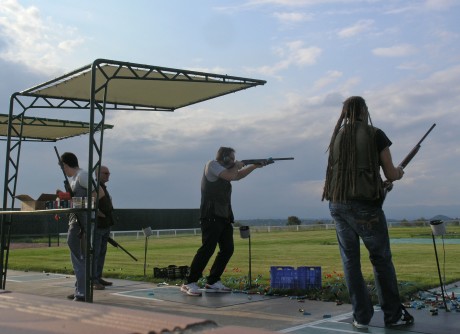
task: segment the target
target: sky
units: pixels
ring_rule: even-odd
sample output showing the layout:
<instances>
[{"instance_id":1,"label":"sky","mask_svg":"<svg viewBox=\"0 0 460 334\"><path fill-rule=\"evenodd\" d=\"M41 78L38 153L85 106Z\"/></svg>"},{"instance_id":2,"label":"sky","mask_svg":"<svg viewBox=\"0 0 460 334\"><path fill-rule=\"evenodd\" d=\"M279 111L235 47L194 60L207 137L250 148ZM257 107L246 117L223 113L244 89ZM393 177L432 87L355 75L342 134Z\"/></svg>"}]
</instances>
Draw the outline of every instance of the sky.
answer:
<instances>
[{"instance_id":1,"label":"sky","mask_svg":"<svg viewBox=\"0 0 460 334\"><path fill-rule=\"evenodd\" d=\"M459 146L460 64L460 2L453 0L265 0L181 1L177 0L79 1L0 0L0 113L8 113L11 95L89 64L98 58L266 80L267 84L179 109L174 112L109 111L105 121L115 127L104 132L103 163L109 167L112 176L108 184L115 208L199 208L200 184L205 163L214 158L219 146L229 146L236 149L236 159L294 157L293 161L281 161L255 171L244 179L234 182L232 203L236 219L300 218L329 219L328 203L321 200L327 161L327 147L345 98L359 94L367 101L373 124L383 130L393 143L391 151L395 165L402 161L433 123L437 125L423 143L419 152L406 168L404 178L395 183L384 204L387 219L428 219L439 214L459 218L460 150ZM61 152L72 151L79 157L80 166L87 167L88 135L52 143L23 143L16 194L28 194L34 198L62 187L62 173L57 165L54 144ZM68 111L53 111L45 117L89 121L89 114L67 115ZM5 157L6 142L0 148L0 156Z\"/></svg>"}]
</instances>

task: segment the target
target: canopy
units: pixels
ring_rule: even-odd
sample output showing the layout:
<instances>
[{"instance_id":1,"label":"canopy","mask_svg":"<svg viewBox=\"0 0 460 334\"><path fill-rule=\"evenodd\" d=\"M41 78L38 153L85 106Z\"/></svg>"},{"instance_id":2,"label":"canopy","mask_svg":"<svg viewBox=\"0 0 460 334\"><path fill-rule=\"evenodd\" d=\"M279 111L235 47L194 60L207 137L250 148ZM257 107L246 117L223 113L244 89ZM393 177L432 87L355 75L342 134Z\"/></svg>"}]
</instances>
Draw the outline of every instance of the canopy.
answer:
<instances>
[{"instance_id":1,"label":"canopy","mask_svg":"<svg viewBox=\"0 0 460 334\"><path fill-rule=\"evenodd\" d=\"M17 138L22 137L22 140L29 141L49 141L53 142L67 138L88 134L90 131L90 124L83 122L63 120L44 118L23 116L23 117L14 118L12 121L12 128L11 137ZM4 114L0 114L0 137L8 137L8 115ZM113 125L104 124L104 129L112 129Z\"/></svg>"},{"instance_id":2,"label":"canopy","mask_svg":"<svg viewBox=\"0 0 460 334\"><path fill-rule=\"evenodd\" d=\"M54 98L75 101L90 101L92 92L94 92L94 101L111 104L117 109L122 106L152 108L156 110L172 111L179 108L266 83L266 81L232 76L146 65L115 61L102 59L98 59L91 65L83 67L65 75L32 88L22 91L19 95L37 96L43 98ZM91 86L94 77L94 88L89 90ZM110 105L105 107L110 109Z\"/></svg>"}]
</instances>

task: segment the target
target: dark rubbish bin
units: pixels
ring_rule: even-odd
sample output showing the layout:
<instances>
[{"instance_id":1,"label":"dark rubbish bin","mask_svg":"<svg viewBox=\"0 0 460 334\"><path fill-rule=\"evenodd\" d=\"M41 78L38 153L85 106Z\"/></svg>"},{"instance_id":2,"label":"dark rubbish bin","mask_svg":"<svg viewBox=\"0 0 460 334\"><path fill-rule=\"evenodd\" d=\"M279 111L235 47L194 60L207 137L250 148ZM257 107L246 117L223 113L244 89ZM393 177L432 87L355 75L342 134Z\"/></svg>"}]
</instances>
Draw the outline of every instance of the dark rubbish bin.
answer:
<instances>
[{"instance_id":1,"label":"dark rubbish bin","mask_svg":"<svg viewBox=\"0 0 460 334\"><path fill-rule=\"evenodd\" d=\"M240 234L241 238L245 239L250 237L250 230L249 226L242 226L238 229L240 230Z\"/></svg>"}]
</instances>

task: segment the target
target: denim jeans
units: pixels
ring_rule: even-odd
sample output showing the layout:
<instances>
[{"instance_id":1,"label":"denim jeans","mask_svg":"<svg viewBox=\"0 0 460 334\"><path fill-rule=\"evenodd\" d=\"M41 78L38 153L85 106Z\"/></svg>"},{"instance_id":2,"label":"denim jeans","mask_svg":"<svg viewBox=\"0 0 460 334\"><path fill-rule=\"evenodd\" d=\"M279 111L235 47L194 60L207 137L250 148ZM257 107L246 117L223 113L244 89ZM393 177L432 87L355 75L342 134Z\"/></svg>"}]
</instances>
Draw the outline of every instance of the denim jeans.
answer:
<instances>
[{"instance_id":1,"label":"denim jeans","mask_svg":"<svg viewBox=\"0 0 460 334\"><path fill-rule=\"evenodd\" d=\"M331 215L335 221L337 238L341 255L345 277L352 305L354 318L360 323L369 324L374 312L370 295L362 274L360 256L360 238L368 251L370 260L373 267L375 284L381 308L384 314L384 320L385 324L397 321L402 316L402 311L396 275L392 260L387 223L382 208L359 201L349 201L345 203L329 203Z\"/></svg>"},{"instance_id":2,"label":"denim jeans","mask_svg":"<svg viewBox=\"0 0 460 334\"><path fill-rule=\"evenodd\" d=\"M102 277L103 270L106 256L108 239L110 235L110 227L105 228L95 228L94 230L93 247L94 251L93 268L93 281L96 282Z\"/></svg>"},{"instance_id":3,"label":"denim jeans","mask_svg":"<svg viewBox=\"0 0 460 334\"><path fill-rule=\"evenodd\" d=\"M70 250L71 261L76 279L75 290L74 296L85 297L86 277L86 268L84 252L83 247L84 235L80 237L80 226L76 223L70 223L68 229L67 243Z\"/></svg>"},{"instance_id":4,"label":"denim jeans","mask_svg":"<svg viewBox=\"0 0 460 334\"><path fill-rule=\"evenodd\" d=\"M215 220L211 220L201 221L202 239L202 245L198 250L192 262L189 275L187 279L187 283L196 282L202 277L205 268L218 245L219 245L219 251L210 270L209 276L207 278L207 284L213 284L221 279L221 276L225 269L234 251L233 230L233 225L226 220L216 218Z\"/></svg>"}]
</instances>

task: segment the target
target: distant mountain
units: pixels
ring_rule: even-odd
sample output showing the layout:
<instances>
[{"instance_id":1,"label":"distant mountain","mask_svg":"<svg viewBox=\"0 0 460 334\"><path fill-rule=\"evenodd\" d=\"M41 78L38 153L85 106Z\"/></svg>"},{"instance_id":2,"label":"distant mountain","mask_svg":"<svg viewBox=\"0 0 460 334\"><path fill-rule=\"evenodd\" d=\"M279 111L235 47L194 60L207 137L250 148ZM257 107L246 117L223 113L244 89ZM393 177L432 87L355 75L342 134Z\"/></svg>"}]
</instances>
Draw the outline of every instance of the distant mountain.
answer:
<instances>
[{"instance_id":1,"label":"distant mountain","mask_svg":"<svg viewBox=\"0 0 460 334\"><path fill-rule=\"evenodd\" d=\"M287 218L285 219L246 219L240 220L236 219L235 222L237 222L241 224L241 225L252 226L286 226L287 222ZM301 221L301 225L304 225L315 224L318 222L323 222L324 224L331 223L331 218L317 219L307 219L299 218Z\"/></svg>"},{"instance_id":2,"label":"distant mountain","mask_svg":"<svg viewBox=\"0 0 460 334\"><path fill-rule=\"evenodd\" d=\"M251 226L286 226L287 222L287 218L285 219L240 219L234 220L242 225ZM332 218L318 218L314 219L306 218L300 218L301 222L301 225L305 225L316 224L319 222L326 224L332 223ZM449 217L445 215L436 215L429 219L424 219L428 221L435 220L449 221L455 219ZM388 222L399 222L402 220L394 219L387 219Z\"/></svg>"},{"instance_id":3,"label":"distant mountain","mask_svg":"<svg viewBox=\"0 0 460 334\"><path fill-rule=\"evenodd\" d=\"M447 221L452 220L454 219L447 216L443 215L437 215L433 217L429 220L431 221L432 220L438 220Z\"/></svg>"}]
</instances>

